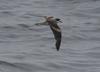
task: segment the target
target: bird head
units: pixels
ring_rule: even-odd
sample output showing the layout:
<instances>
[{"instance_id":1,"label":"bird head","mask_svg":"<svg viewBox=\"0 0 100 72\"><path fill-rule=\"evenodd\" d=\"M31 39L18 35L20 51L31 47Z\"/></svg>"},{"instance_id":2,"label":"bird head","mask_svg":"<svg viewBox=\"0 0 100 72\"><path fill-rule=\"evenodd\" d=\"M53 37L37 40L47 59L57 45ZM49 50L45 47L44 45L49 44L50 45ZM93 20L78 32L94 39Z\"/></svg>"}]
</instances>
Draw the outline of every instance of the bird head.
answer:
<instances>
[{"instance_id":1,"label":"bird head","mask_svg":"<svg viewBox=\"0 0 100 72\"><path fill-rule=\"evenodd\" d=\"M61 19L57 18L55 18L56 21L62 23Z\"/></svg>"}]
</instances>

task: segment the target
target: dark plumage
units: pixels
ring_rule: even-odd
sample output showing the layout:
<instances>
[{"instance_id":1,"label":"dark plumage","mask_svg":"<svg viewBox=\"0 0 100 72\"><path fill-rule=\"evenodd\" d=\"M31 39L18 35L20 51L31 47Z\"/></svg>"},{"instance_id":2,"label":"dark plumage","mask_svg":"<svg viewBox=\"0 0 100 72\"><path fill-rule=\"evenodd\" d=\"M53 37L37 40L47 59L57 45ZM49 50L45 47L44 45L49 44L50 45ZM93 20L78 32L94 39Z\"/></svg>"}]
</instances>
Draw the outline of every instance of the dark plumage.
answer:
<instances>
[{"instance_id":1,"label":"dark plumage","mask_svg":"<svg viewBox=\"0 0 100 72\"><path fill-rule=\"evenodd\" d=\"M56 44L55 44L57 51L59 51L61 43L61 40L62 36L60 27L57 25L58 21L60 21L60 19L56 18L57 19L48 18L47 20L48 24L50 27L54 35L55 41L56 39Z\"/></svg>"},{"instance_id":2,"label":"dark plumage","mask_svg":"<svg viewBox=\"0 0 100 72\"><path fill-rule=\"evenodd\" d=\"M51 26L50 27L54 35L56 41L56 45L55 43L57 51L59 51L61 42L61 36L62 38L61 34L61 30L60 32L56 30Z\"/></svg>"}]
</instances>

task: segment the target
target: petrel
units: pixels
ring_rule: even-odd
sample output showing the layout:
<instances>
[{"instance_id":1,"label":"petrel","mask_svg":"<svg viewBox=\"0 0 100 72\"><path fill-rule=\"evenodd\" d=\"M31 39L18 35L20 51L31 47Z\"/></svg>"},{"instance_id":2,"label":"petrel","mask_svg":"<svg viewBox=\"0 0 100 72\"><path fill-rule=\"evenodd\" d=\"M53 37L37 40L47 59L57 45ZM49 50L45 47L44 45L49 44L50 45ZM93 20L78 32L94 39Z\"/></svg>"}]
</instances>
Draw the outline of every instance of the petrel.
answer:
<instances>
[{"instance_id":1,"label":"petrel","mask_svg":"<svg viewBox=\"0 0 100 72\"><path fill-rule=\"evenodd\" d=\"M60 22L62 21L58 18L54 18L53 16L47 17L45 15L44 19L45 17L46 21L50 27L54 35L54 37L56 41L55 45L57 50L58 52L60 48L62 35L60 27L56 24L59 22Z\"/></svg>"}]
</instances>

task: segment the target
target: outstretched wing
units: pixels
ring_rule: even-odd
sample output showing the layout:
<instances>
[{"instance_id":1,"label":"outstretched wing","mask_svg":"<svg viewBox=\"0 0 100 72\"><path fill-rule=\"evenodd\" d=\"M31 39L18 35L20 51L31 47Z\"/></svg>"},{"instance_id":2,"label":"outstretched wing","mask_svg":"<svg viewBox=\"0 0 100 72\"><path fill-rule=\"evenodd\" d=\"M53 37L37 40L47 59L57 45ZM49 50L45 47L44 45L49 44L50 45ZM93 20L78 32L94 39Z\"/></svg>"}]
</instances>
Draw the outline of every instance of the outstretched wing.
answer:
<instances>
[{"instance_id":1,"label":"outstretched wing","mask_svg":"<svg viewBox=\"0 0 100 72\"><path fill-rule=\"evenodd\" d=\"M56 42L55 46L56 46L57 51L59 51L61 43L61 39L62 35L61 37L61 31L59 27L55 28L57 27L50 26L51 29L54 35Z\"/></svg>"},{"instance_id":2,"label":"outstretched wing","mask_svg":"<svg viewBox=\"0 0 100 72\"><path fill-rule=\"evenodd\" d=\"M61 39L62 38L56 40L56 42L55 46L56 46L57 51L59 51L61 43Z\"/></svg>"}]
</instances>

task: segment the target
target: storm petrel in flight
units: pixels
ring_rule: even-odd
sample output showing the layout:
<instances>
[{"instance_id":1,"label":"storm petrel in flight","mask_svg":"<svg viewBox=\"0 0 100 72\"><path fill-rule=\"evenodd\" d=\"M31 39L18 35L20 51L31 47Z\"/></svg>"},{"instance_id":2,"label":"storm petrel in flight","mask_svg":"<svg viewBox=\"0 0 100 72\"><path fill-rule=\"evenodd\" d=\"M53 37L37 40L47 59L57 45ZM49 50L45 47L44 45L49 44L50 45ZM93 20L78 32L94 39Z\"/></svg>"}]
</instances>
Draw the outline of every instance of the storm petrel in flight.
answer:
<instances>
[{"instance_id":1,"label":"storm petrel in flight","mask_svg":"<svg viewBox=\"0 0 100 72\"><path fill-rule=\"evenodd\" d=\"M56 41L55 45L57 50L58 52L60 48L62 35L60 27L56 24L59 22L60 22L62 21L58 18L55 18L51 16L52 17L43 17L47 20L46 21L50 27L54 35L54 37Z\"/></svg>"}]
</instances>

